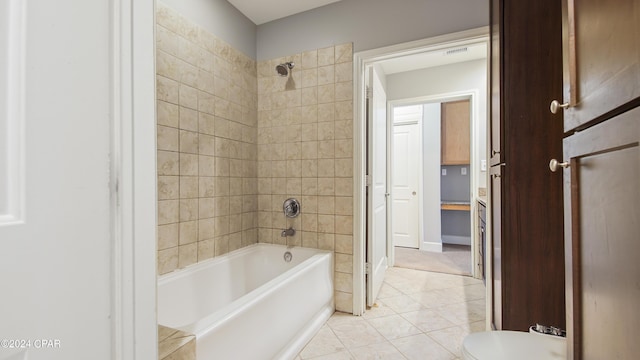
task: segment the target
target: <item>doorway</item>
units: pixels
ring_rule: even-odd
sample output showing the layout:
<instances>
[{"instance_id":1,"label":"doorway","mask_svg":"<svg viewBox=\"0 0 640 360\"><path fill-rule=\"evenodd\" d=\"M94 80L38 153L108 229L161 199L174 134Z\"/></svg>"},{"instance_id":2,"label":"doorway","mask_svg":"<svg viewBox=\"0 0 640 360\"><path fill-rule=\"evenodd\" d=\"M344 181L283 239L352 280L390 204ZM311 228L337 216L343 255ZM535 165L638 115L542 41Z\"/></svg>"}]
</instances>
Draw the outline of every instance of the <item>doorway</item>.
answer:
<instances>
[{"instance_id":1,"label":"doorway","mask_svg":"<svg viewBox=\"0 0 640 360\"><path fill-rule=\"evenodd\" d=\"M391 191L392 243L394 247L394 265L398 267L468 276L472 275L470 198L471 190L470 172L471 136L471 104L479 98L476 90L466 93L436 95L425 99L399 100L390 102L390 113L393 130L391 153Z\"/></svg>"},{"instance_id":2,"label":"doorway","mask_svg":"<svg viewBox=\"0 0 640 360\"><path fill-rule=\"evenodd\" d=\"M465 47L479 43L484 44L483 53L486 63L488 36L488 28L481 28L381 49L371 50L354 54L354 81L355 85L354 104L354 247L354 315L364 314L366 297L365 292L366 287L365 274L367 254L365 248L367 237L372 235L366 231L367 226L366 217L366 195L367 179L365 169L368 142L366 137L365 126L366 122L365 117L365 68L378 67L388 64L395 59L407 63L413 55L432 55L445 52L450 49ZM478 155L478 149L486 148L485 129L477 129L478 125L475 121L471 130L473 134L471 159L468 171L471 184L470 198L474 199L476 195L476 188L480 183L478 178L482 179L482 185L486 186L485 175L477 174L479 167L480 159L486 159L485 155ZM485 82L480 94L472 104L472 111L475 116L486 119L486 79L487 69L485 65L481 72ZM387 240L385 245L387 262L390 267L394 265L394 249L393 242L388 240L392 238L392 226L387 226L387 232L383 238ZM401 98L405 101L417 103L424 100L425 96L404 96L406 97L389 98L389 104ZM443 91L441 94L463 96L461 93ZM388 213L388 223L391 223L392 214ZM475 207L471 204L470 213L475 211ZM391 107L387 107L387 117ZM368 276L368 281L375 280ZM475 241L471 243L472 250Z\"/></svg>"}]
</instances>

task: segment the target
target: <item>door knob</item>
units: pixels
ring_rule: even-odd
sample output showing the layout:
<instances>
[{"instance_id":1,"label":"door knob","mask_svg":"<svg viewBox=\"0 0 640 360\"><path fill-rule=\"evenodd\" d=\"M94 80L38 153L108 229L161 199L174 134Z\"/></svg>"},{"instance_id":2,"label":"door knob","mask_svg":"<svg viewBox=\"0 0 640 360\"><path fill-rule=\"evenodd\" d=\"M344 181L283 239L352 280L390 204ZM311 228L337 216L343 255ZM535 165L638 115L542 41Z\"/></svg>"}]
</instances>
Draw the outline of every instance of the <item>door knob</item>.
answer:
<instances>
[{"instance_id":1,"label":"door knob","mask_svg":"<svg viewBox=\"0 0 640 360\"><path fill-rule=\"evenodd\" d=\"M564 109L569 107L570 105L569 103L565 103L561 104L556 100L553 100L550 105L550 109L551 113L556 114L559 108L560 108Z\"/></svg>"},{"instance_id":2,"label":"door knob","mask_svg":"<svg viewBox=\"0 0 640 360\"><path fill-rule=\"evenodd\" d=\"M413 195L415 196L417 194L416 191L413 191L412 194Z\"/></svg>"},{"instance_id":3,"label":"door knob","mask_svg":"<svg viewBox=\"0 0 640 360\"><path fill-rule=\"evenodd\" d=\"M555 159L551 159L549 163L549 167L552 172L556 172L558 169L558 167L567 168L570 166L568 162L559 162L559 161Z\"/></svg>"}]
</instances>

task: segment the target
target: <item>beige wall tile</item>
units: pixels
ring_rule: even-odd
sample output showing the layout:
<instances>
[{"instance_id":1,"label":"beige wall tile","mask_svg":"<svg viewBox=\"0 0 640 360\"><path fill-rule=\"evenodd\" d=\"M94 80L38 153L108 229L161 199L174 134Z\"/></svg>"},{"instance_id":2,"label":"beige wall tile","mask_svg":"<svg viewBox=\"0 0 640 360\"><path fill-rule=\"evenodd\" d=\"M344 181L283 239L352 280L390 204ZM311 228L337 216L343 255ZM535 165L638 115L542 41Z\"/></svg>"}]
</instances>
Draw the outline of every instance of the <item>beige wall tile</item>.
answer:
<instances>
[{"instance_id":1,"label":"beige wall tile","mask_svg":"<svg viewBox=\"0 0 640 360\"><path fill-rule=\"evenodd\" d=\"M214 256L214 246L215 244L213 239L209 239L207 240L199 241L197 244L198 248L198 252L197 257L198 257L198 261L201 261L215 257Z\"/></svg>"},{"instance_id":2,"label":"beige wall tile","mask_svg":"<svg viewBox=\"0 0 640 360\"><path fill-rule=\"evenodd\" d=\"M333 64L335 63L334 48L333 46L331 47L323 48L317 50L318 60L318 65L319 67Z\"/></svg>"},{"instance_id":3,"label":"beige wall tile","mask_svg":"<svg viewBox=\"0 0 640 360\"><path fill-rule=\"evenodd\" d=\"M213 197L205 198L202 197L198 199L198 219L213 218L215 215L215 200Z\"/></svg>"},{"instance_id":4,"label":"beige wall tile","mask_svg":"<svg viewBox=\"0 0 640 360\"><path fill-rule=\"evenodd\" d=\"M345 43L347 44L336 45L335 48L335 62L336 64L346 62L352 62L353 58L353 44L351 43Z\"/></svg>"},{"instance_id":5,"label":"beige wall tile","mask_svg":"<svg viewBox=\"0 0 640 360\"><path fill-rule=\"evenodd\" d=\"M336 310L341 312L352 313L353 311L353 298L352 294L340 291L335 291L335 298Z\"/></svg>"},{"instance_id":6,"label":"beige wall tile","mask_svg":"<svg viewBox=\"0 0 640 360\"><path fill-rule=\"evenodd\" d=\"M333 84L335 81L335 66L333 65L329 65L327 66L323 66L318 68L317 80L317 84L320 85L324 85Z\"/></svg>"},{"instance_id":7,"label":"beige wall tile","mask_svg":"<svg viewBox=\"0 0 640 360\"><path fill-rule=\"evenodd\" d=\"M168 273L178 268L178 247L172 248L158 251L158 274L160 275Z\"/></svg>"},{"instance_id":8,"label":"beige wall tile","mask_svg":"<svg viewBox=\"0 0 640 360\"><path fill-rule=\"evenodd\" d=\"M330 103L335 101L335 86L332 82L330 84L318 86L318 102L319 104L326 103Z\"/></svg>"},{"instance_id":9,"label":"beige wall tile","mask_svg":"<svg viewBox=\"0 0 640 360\"><path fill-rule=\"evenodd\" d=\"M158 227L158 250L163 250L174 247L178 246L179 232L179 228L177 223L172 224L160 225Z\"/></svg>"},{"instance_id":10,"label":"beige wall tile","mask_svg":"<svg viewBox=\"0 0 640 360\"><path fill-rule=\"evenodd\" d=\"M165 126L157 126L157 150L178 151L179 149L179 131L178 129Z\"/></svg>"},{"instance_id":11,"label":"beige wall tile","mask_svg":"<svg viewBox=\"0 0 640 360\"><path fill-rule=\"evenodd\" d=\"M180 153L179 159L180 163L180 175L198 176L199 167L199 156L194 154Z\"/></svg>"},{"instance_id":12,"label":"beige wall tile","mask_svg":"<svg viewBox=\"0 0 640 360\"><path fill-rule=\"evenodd\" d=\"M318 233L318 249L333 251L335 248L335 235L331 233Z\"/></svg>"},{"instance_id":13,"label":"beige wall tile","mask_svg":"<svg viewBox=\"0 0 640 360\"><path fill-rule=\"evenodd\" d=\"M173 55L166 53L162 51L157 51L156 58L156 70L157 74L174 80L179 80L179 62L178 58Z\"/></svg>"},{"instance_id":14,"label":"beige wall tile","mask_svg":"<svg viewBox=\"0 0 640 360\"><path fill-rule=\"evenodd\" d=\"M178 264L180 268L182 268L197 262L197 243L193 243L186 245L182 245L178 247L179 253L179 259Z\"/></svg>"},{"instance_id":15,"label":"beige wall tile","mask_svg":"<svg viewBox=\"0 0 640 360\"><path fill-rule=\"evenodd\" d=\"M157 103L157 121L158 125L163 125L176 128L179 126L179 109L178 105L163 101L158 100Z\"/></svg>"},{"instance_id":16,"label":"beige wall tile","mask_svg":"<svg viewBox=\"0 0 640 360\"><path fill-rule=\"evenodd\" d=\"M180 246L197 242L198 233L197 228L198 221L187 221L179 223L179 244Z\"/></svg>"},{"instance_id":17,"label":"beige wall tile","mask_svg":"<svg viewBox=\"0 0 640 360\"><path fill-rule=\"evenodd\" d=\"M167 151L160 151L160 149L157 153L157 165L158 175L179 175L180 167L179 158L179 153L175 152Z\"/></svg>"},{"instance_id":18,"label":"beige wall tile","mask_svg":"<svg viewBox=\"0 0 640 360\"><path fill-rule=\"evenodd\" d=\"M353 62L346 62L340 63L335 65L335 83L345 82L349 82L353 80Z\"/></svg>"},{"instance_id":19,"label":"beige wall tile","mask_svg":"<svg viewBox=\"0 0 640 360\"><path fill-rule=\"evenodd\" d=\"M198 131L198 111L194 110L184 107L180 107L180 119L179 128L185 130L196 132Z\"/></svg>"},{"instance_id":20,"label":"beige wall tile","mask_svg":"<svg viewBox=\"0 0 640 360\"><path fill-rule=\"evenodd\" d=\"M336 234L340 234L351 235L353 232L353 220L352 216L346 216L336 215L335 219L336 225Z\"/></svg>"},{"instance_id":21,"label":"beige wall tile","mask_svg":"<svg viewBox=\"0 0 640 360\"><path fill-rule=\"evenodd\" d=\"M353 274L353 259L352 255L348 254L336 253L335 256L335 271L343 273Z\"/></svg>"},{"instance_id":22,"label":"beige wall tile","mask_svg":"<svg viewBox=\"0 0 640 360\"><path fill-rule=\"evenodd\" d=\"M198 93L199 93L197 89L183 84L181 84L179 90L179 104L184 107L195 110L198 108Z\"/></svg>"},{"instance_id":23,"label":"beige wall tile","mask_svg":"<svg viewBox=\"0 0 640 360\"><path fill-rule=\"evenodd\" d=\"M198 220L198 240L204 240L213 239L215 236L215 218L209 218L207 219L202 219Z\"/></svg>"},{"instance_id":24,"label":"beige wall tile","mask_svg":"<svg viewBox=\"0 0 640 360\"><path fill-rule=\"evenodd\" d=\"M336 291L348 292L352 292L353 286L352 287L353 282L353 278L352 274L348 273L338 272L336 270L334 281L335 279L334 287Z\"/></svg>"},{"instance_id":25,"label":"beige wall tile","mask_svg":"<svg viewBox=\"0 0 640 360\"><path fill-rule=\"evenodd\" d=\"M318 226L317 231L320 233L334 233L335 231L335 222L334 215L328 215L318 214L317 218L318 220Z\"/></svg>"},{"instance_id":26,"label":"beige wall tile","mask_svg":"<svg viewBox=\"0 0 640 360\"><path fill-rule=\"evenodd\" d=\"M157 50L163 51L172 55L177 56L178 54L178 35L174 32L170 30L163 26L158 25L156 28L156 38Z\"/></svg>"},{"instance_id":27,"label":"beige wall tile","mask_svg":"<svg viewBox=\"0 0 640 360\"><path fill-rule=\"evenodd\" d=\"M158 224L161 225L172 223L175 223L179 221L179 200L158 200Z\"/></svg>"},{"instance_id":28,"label":"beige wall tile","mask_svg":"<svg viewBox=\"0 0 640 360\"><path fill-rule=\"evenodd\" d=\"M303 69L309 69L316 68L318 65L318 54L317 50L309 50L311 51L306 51L302 53L301 60L302 60L302 64L301 64Z\"/></svg>"},{"instance_id":29,"label":"beige wall tile","mask_svg":"<svg viewBox=\"0 0 640 360\"><path fill-rule=\"evenodd\" d=\"M162 200L179 199L179 176L158 176L158 199Z\"/></svg>"},{"instance_id":30,"label":"beige wall tile","mask_svg":"<svg viewBox=\"0 0 640 360\"><path fill-rule=\"evenodd\" d=\"M179 203L180 211L180 222L195 220L199 219L198 218L198 199L181 199Z\"/></svg>"},{"instance_id":31,"label":"beige wall tile","mask_svg":"<svg viewBox=\"0 0 640 360\"><path fill-rule=\"evenodd\" d=\"M198 193L198 176L180 176L180 198L182 199L197 198L199 194Z\"/></svg>"},{"instance_id":32,"label":"beige wall tile","mask_svg":"<svg viewBox=\"0 0 640 360\"><path fill-rule=\"evenodd\" d=\"M156 85L157 97L158 100L164 101L175 104L179 104L179 82L162 76L157 76L157 81Z\"/></svg>"},{"instance_id":33,"label":"beige wall tile","mask_svg":"<svg viewBox=\"0 0 640 360\"><path fill-rule=\"evenodd\" d=\"M328 103L324 104L320 104L318 107L318 121L319 123L328 122L333 122L335 117L335 107L334 103Z\"/></svg>"},{"instance_id":34,"label":"beige wall tile","mask_svg":"<svg viewBox=\"0 0 640 360\"><path fill-rule=\"evenodd\" d=\"M335 201L335 214L338 215L353 215L353 197L348 197L336 196Z\"/></svg>"},{"instance_id":35,"label":"beige wall tile","mask_svg":"<svg viewBox=\"0 0 640 360\"><path fill-rule=\"evenodd\" d=\"M348 254L352 254L353 252L353 237L350 235L335 234L335 251L338 253Z\"/></svg>"},{"instance_id":36,"label":"beige wall tile","mask_svg":"<svg viewBox=\"0 0 640 360\"><path fill-rule=\"evenodd\" d=\"M347 81L349 82L344 82L336 83L335 86L335 101L339 102L342 101L352 100L353 96L353 85L352 81Z\"/></svg>"}]
</instances>

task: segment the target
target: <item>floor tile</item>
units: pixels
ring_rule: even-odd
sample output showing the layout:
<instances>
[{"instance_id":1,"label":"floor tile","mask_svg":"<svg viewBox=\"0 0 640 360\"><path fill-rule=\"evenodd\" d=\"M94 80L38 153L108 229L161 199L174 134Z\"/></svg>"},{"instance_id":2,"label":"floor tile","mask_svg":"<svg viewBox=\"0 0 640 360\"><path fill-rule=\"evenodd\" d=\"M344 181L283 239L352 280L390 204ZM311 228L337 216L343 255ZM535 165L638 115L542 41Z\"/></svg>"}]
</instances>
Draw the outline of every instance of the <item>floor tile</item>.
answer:
<instances>
[{"instance_id":1,"label":"floor tile","mask_svg":"<svg viewBox=\"0 0 640 360\"><path fill-rule=\"evenodd\" d=\"M349 350L356 360L404 360L406 359L398 349L389 342L385 342L356 348Z\"/></svg>"},{"instance_id":2,"label":"floor tile","mask_svg":"<svg viewBox=\"0 0 640 360\"><path fill-rule=\"evenodd\" d=\"M320 356L347 350L330 328L325 324L314 337L305 347L300 354L301 359L309 359Z\"/></svg>"},{"instance_id":3,"label":"floor tile","mask_svg":"<svg viewBox=\"0 0 640 360\"><path fill-rule=\"evenodd\" d=\"M450 360L456 357L450 352L425 334L420 334L412 336L394 340L390 342L408 359L422 360L426 359L435 360Z\"/></svg>"},{"instance_id":4,"label":"floor tile","mask_svg":"<svg viewBox=\"0 0 640 360\"><path fill-rule=\"evenodd\" d=\"M414 325L424 332L428 332L445 328L450 327L456 326L455 324L441 316L433 310L419 310L414 312L404 313L403 312L402 316Z\"/></svg>"},{"instance_id":5,"label":"floor tile","mask_svg":"<svg viewBox=\"0 0 640 360\"><path fill-rule=\"evenodd\" d=\"M424 308L424 306L411 298L409 295L402 295L398 296L384 299L383 302L384 304L396 312L400 313L419 310Z\"/></svg>"},{"instance_id":6,"label":"floor tile","mask_svg":"<svg viewBox=\"0 0 640 360\"><path fill-rule=\"evenodd\" d=\"M381 334L388 340L390 340L413 335L420 334L421 330L399 315L392 315L390 316L381 317L368 320L369 323Z\"/></svg>"},{"instance_id":7,"label":"floor tile","mask_svg":"<svg viewBox=\"0 0 640 360\"><path fill-rule=\"evenodd\" d=\"M414 359L445 360L459 359L462 342L465 336L471 332L486 331L485 314L486 310L485 287L483 281L463 276L392 267L388 269L376 303L361 316L337 312L333 315L301 352L295 360L391 359Z\"/></svg>"},{"instance_id":8,"label":"floor tile","mask_svg":"<svg viewBox=\"0 0 640 360\"><path fill-rule=\"evenodd\" d=\"M333 331L339 340L348 348L352 348L386 341L386 339L372 326L364 319L360 317L351 316L352 320L341 319L338 321L328 322L329 326Z\"/></svg>"}]
</instances>

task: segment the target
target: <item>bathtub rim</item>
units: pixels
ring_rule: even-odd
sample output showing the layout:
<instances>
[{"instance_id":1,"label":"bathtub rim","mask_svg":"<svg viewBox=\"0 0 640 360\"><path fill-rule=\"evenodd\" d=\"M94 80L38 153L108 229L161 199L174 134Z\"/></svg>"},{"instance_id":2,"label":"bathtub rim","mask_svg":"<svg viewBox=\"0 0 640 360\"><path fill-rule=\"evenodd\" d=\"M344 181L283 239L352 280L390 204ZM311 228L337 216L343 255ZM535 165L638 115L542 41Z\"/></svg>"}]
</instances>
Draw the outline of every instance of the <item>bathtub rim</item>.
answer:
<instances>
[{"instance_id":1,"label":"bathtub rim","mask_svg":"<svg viewBox=\"0 0 640 360\"><path fill-rule=\"evenodd\" d=\"M293 247L284 245L265 243L257 243L202 262L190 265L186 267L164 275L158 279L158 286L162 283L188 276L191 272L214 265L219 262L224 262L231 258L237 257L252 250L253 248L261 246L279 248L286 250L298 248L313 251L312 255L299 264L281 273L248 293L243 295L215 311L192 323L179 326L168 324L158 324L189 333L197 336L211 331L225 322L239 315L239 310L248 305L257 302L269 292L274 291L285 284L284 280L298 276L309 270L314 264L324 261L328 256L330 261L332 294L330 301L324 306L325 312L330 306L335 313L335 286L333 277L334 265L333 251L329 250L317 249L298 246ZM295 274L289 277L291 273Z\"/></svg>"}]
</instances>

